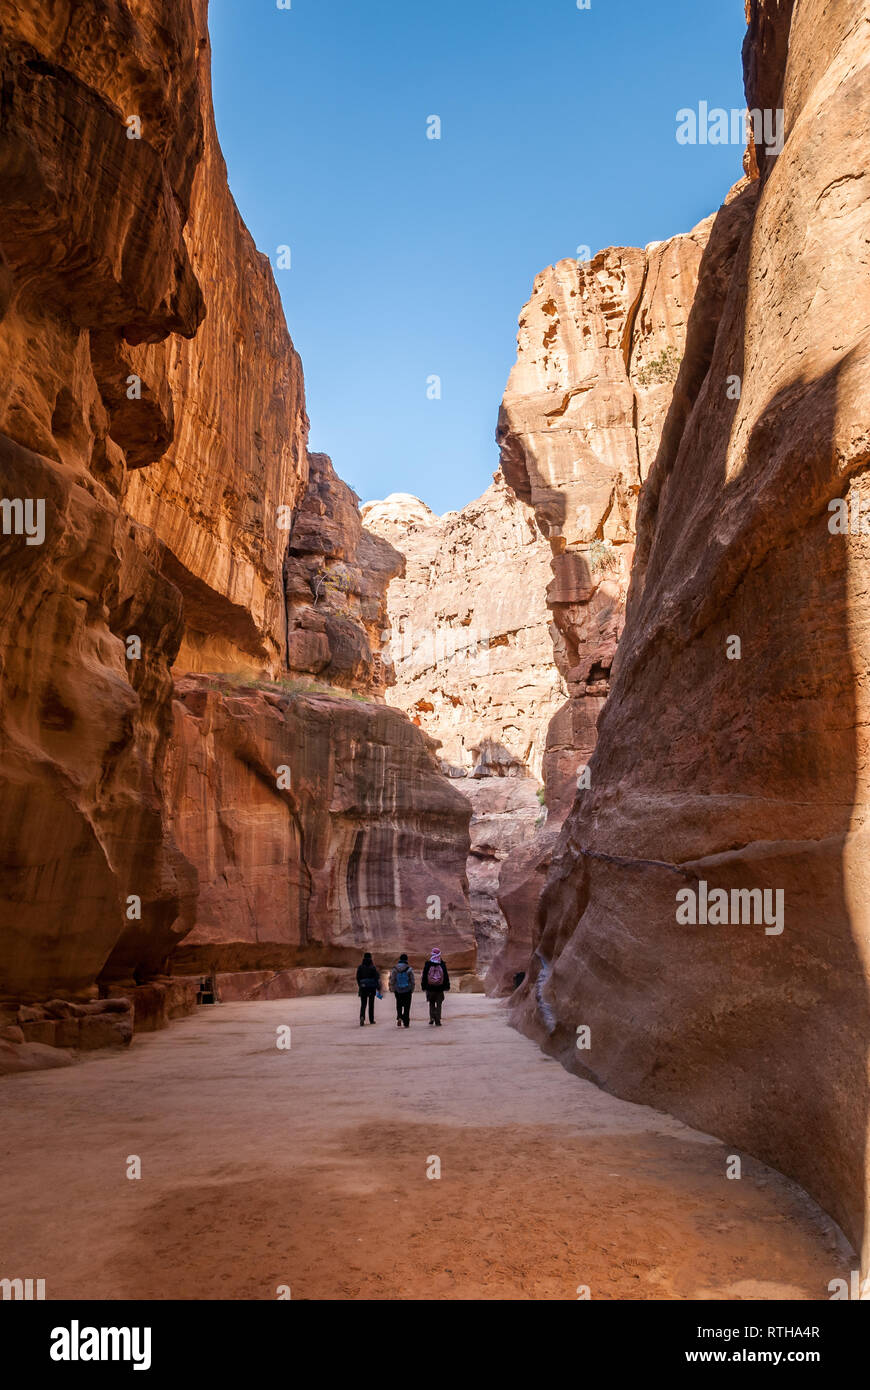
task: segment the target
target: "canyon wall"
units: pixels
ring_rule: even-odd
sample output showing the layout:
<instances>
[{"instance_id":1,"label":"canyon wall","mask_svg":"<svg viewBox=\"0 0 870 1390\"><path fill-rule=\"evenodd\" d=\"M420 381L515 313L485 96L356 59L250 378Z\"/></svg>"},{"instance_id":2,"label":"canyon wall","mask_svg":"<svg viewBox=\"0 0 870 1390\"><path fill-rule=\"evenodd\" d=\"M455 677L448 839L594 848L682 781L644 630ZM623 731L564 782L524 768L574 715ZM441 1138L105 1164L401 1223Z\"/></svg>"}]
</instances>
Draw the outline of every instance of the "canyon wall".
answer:
<instances>
[{"instance_id":1,"label":"canyon wall","mask_svg":"<svg viewBox=\"0 0 870 1390\"><path fill-rule=\"evenodd\" d=\"M594 749L596 722L607 693L614 654L621 633L634 548L637 501L652 464L685 346L686 327L712 218L688 233L645 248L608 248L586 263L566 259L540 273L520 317L516 358L500 409L497 432L503 474L518 496L531 507L552 551L547 603L552 615L556 664L567 685L569 699L549 726L543 767L551 818L562 820L573 802L578 773Z\"/></svg>"},{"instance_id":2,"label":"canyon wall","mask_svg":"<svg viewBox=\"0 0 870 1390\"><path fill-rule=\"evenodd\" d=\"M264 962L275 974L311 959L338 968L362 948L428 950L433 930L460 968L474 960L464 872L468 806L441 775L426 735L380 702L392 676L387 650L386 585L402 558L362 529L354 498L322 455L308 455L302 367L290 341L268 259L256 250L229 192L212 116L205 0L147 0L90 7L6 2L0 26L0 490L3 499L0 538L0 999L15 1001L128 993L164 972L181 940L191 937L186 969Z\"/></svg>"},{"instance_id":3,"label":"canyon wall","mask_svg":"<svg viewBox=\"0 0 870 1390\"><path fill-rule=\"evenodd\" d=\"M0 476L4 510L0 549L0 777L0 991L4 996L44 998L53 992L78 993L93 985L125 930L128 897L138 897L152 953L165 955L176 933L192 926L197 872L177 846L167 815L162 779L171 727L172 667L184 634L181 593L164 572L165 547L123 507L128 471L142 466L166 445L170 408L164 388L144 384L140 416L118 406L112 344L140 345L195 335L206 311L183 231L203 142L194 15L190 6L165 3L126 23L123 43L106 11L107 32L80 6L4 5L0 45L3 96L0 135ZM125 118L146 113L148 138L129 139ZM128 660L128 634L139 639L142 657Z\"/></svg>"},{"instance_id":4,"label":"canyon wall","mask_svg":"<svg viewBox=\"0 0 870 1390\"><path fill-rule=\"evenodd\" d=\"M398 710L325 693L294 691L267 682L245 687L223 679L193 676L177 681L176 732L171 751L173 822L181 848L198 867L200 888L195 926L176 952L175 971L269 972L268 989L273 995L282 977L299 968L357 967L362 947L372 950L379 964L390 965L404 948L420 967L436 941L457 973L474 968L475 954L464 881L470 809L438 770L429 742ZM228 980L227 987L262 992L264 980Z\"/></svg>"},{"instance_id":5,"label":"canyon wall","mask_svg":"<svg viewBox=\"0 0 870 1390\"><path fill-rule=\"evenodd\" d=\"M399 494L362 506L364 526L403 553L405 573L390 584L388 602L392 636L390 651L397 681L386 697L438 742L440 765L472 805L471 846L467 864L470 900L482 969L502 945L507 928L497 901L501 865L509 853L532 837L544 815L539 800L547 727L566 696L565 686L553 663L549 618L544 596L551 553L537 526L533 512L497 473L487 492L461 510L438 517L417 498Z\"/></svg>"},{"instance_id":6,"label":"canyon wall","mask_svg":"<svg viewBox=\"0 0 870 1390\"><path fill-rule=\"evenodd\" d=\"M683 358L699 268L712 225L710 217L691 232L640 248L607 248L588 262L565 260L539 274L518 322L517 354L499 414L497 433L504 477L532 509L550 548L546 593L555 661L569 695L547 725L543 761L547 818L532 840L516 847L495 889L505 929L487 975L487 989L498 994L512 991L516 974L526 969L533 942L536 908L560 829L588 767L622 629L635 546L638 499L650 473Z\"/></svg>"},{"instance_id":7,"label":"canyon wall","mask_svg":"<svg viewBox=\"0 0 870 1390\"><path fill-rule=\"evenodd\" d=\"M751 0L744 58L748 107L785 110L785 143L779 156L756 150L759 179L732 198L715 219L701 261L679 378L638 512L637 543L627 614L591 764L591 786L580 793L555 854L539 914L530 975L516 997L516 1020L567 1066L620 1095L665 1109L794 1176L836 1218L865 1255L868 1006L867 771L868 606L866 593L870 383L870 205L870 6L866 0ZM725 921L712 913L694 926L689 904L725 889ZM848 503L845 527L829 506ZM588 1048L577 1047L581 1026L591 1029Z\"/></svg>"},{"instance_id":8,"label":"canyon wall","mask_svg":"<svg viewBox=\"0 0 870 1390\"><path fill-rule=\"evenodd\" d=\"M148 467L128 472L124 497L125 509L164 542L164 570L184 599L184 637L176 666L186 671L273 672L286 666L286 618L282 571L291 520L306 497L309 473L302 365L290 339L268 257L258 252L230 194L212 112L206 0L195 0L196 101L203 133L203 152L193 175L185 244L203 298L204 318L195 335L187 340L175 334L160 343L136 349L116 335L110 350L120 379L132 368L152 393L165 398L173 426L168 444ZM143 139L151 139L151 111L142 102ZM136 420L141 401L125 402L125 418ZM137 6L148 13L151 2Z\"/></svg>"}]
</instances>

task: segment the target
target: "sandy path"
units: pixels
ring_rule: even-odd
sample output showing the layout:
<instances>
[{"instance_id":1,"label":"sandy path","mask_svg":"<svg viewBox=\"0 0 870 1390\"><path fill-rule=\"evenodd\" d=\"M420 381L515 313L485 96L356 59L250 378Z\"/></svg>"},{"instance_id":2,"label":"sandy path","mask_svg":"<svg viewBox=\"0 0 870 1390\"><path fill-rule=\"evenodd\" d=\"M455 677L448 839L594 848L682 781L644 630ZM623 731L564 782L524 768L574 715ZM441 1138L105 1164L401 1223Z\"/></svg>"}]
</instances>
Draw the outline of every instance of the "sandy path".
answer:
<instances>
[{"instance_id":1,"label":"sandy path","mask_svg":"<svg viewBox=\"0 0 870 1390\"><path fill-rule=\"evenodd\" d=\"M279 1285L290 1285L294 1299L576 1299L578 1286L587 1285L593 1298L828 1298L827 1282L850 1268L850 1250L835 1227L796 1186L749 1159L739 1181L725 1179L726 1148L651 1109L624 1103L571 1076L506 1024L502 1005L478 996L448 996L443 1029L428 1029L418 995L411 1030L397 1030L386 999L375 1028L359 1029L351 996L207 1008L160 1034L137 1037L129 1053L84 1061L72 1069L16 1076L0 1084L0 1277L45 1277L47 1297L274 1299ZM276 1029L292 1025L292 1048L278 1051ZM142 1158L142 1179L126 1177L128 1155ZM441 1179L426 1178L430 1156L441 1159Z\"/></svg>"}]
</instances>

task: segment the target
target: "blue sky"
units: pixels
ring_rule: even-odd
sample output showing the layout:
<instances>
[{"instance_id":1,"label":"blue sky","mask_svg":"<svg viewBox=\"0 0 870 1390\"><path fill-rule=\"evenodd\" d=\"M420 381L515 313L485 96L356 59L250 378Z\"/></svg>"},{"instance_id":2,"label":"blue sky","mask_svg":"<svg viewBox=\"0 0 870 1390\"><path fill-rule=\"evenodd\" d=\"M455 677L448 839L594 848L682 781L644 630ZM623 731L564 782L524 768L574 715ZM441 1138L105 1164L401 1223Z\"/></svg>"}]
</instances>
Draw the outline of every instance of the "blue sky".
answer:
<instances>
[{"instance_id":1,"label":"blue sky","mask_svg":"<svg viewBox=\"0 0 870 1390\"><path fill-rule=\"evenodd\" d=\"M292 0L291 10L278 10L276 0L211 0L216 117L234 196L259 248L275 261L278 246L291 246L291 269L275 269L291 334L304 363L312 448L326 452L365 501L398 490L417 494L438 512L460 507L485 490L498 463L494 433L499 403L514 356L518 316L539 270L584 246L641 245L688 229L714 209L740 173L742 151L732 146L680 146L675 140L676 110L703 102L730 109L743 106L740 48L745 29L743 0L591 0L591 10L577 10L576 0ZM427 379L436 374L442 381L442 399L427 400ZM427 117L442 120L442 140L426 139Z\"/></svg>"}]
</instances>

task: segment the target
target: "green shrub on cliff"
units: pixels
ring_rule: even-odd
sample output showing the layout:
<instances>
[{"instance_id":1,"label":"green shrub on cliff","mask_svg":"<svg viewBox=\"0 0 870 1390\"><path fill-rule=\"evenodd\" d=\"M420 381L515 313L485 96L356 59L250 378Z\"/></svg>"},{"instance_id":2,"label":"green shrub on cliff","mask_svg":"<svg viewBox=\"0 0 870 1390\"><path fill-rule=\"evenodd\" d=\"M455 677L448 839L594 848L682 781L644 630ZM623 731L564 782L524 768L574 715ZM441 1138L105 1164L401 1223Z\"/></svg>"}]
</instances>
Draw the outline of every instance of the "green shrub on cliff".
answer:
<instances>
[{"instance_id":1,"label":"green shrub on cliff","mask_svg":"<svg viewBox=\"0 0 870 1390\"><path fill-rule=\"evenodd\" d=\"M675 382L683 359L673 345L668 345L643 368L637 375L636 380L639 385L644 386Z\"/></svg>"}]
</instances>

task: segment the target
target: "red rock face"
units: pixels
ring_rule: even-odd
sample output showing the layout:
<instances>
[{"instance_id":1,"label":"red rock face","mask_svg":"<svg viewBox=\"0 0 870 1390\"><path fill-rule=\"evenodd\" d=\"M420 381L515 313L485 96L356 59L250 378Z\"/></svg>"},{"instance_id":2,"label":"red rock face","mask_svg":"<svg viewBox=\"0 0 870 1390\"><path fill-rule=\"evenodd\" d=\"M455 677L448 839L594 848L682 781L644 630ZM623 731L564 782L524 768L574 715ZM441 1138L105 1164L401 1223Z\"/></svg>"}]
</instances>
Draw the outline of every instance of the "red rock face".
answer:
<instances>
[{"instance_id":1,"label":"red rock face","mask_svg":"<svg viewBox=\"0 0 870 1390\"><path fill-rule=\"evenodd\" d=\"M308 490L293 520L284 567L284 585L287 608L287 649L289 670L379 699L396 680L389 654L390 626L386 595L390 581L404 570L404 558L392 546L363 528L356 494L337 477L327 456L311 453Z\"/></svg>"},{"instance_id":2,"label":"red rock face","mask_svg":"<svg viewBox=\"0 0 870 1390\"><path fill-rule=\"evenodd\" d=\"M195 676L179 682L172 759L173 824L181 847L199 869L200 888L196 927L176 953L176 970L256 971L359 964L361 949L370 949L380 964L406 950L422 959L436 942L457 971L474 967L475 952L464 878L470 807L438 770L431 741L398 711L356 700L294 692L276 685L248 689Z\"/></svg>"},{"instance_id":3,"label":"red rock face","mask_svg":"<svg viewBox=\"0 0 870 1390\"><path fill-rule=\"evenodd\" d=\"M192 927L190 969L212 941L236 962L256 956L255 943L274 942L277 966L299 962L309 944L322 965L345 964L355 940L380 940L373 917L383 909L383 941L429 949L425 887L443 900L445 948L463 962L474 956L463 881L469 816L439 777L424 739L399 716L362 701L281 702L287 691L259 695L251 682L305 677L377 698L391 678L382 656L386 584L401 562L388 547L363 534L353 496L320 455L309 458L301 365L288 335L268 260L257 252L230 196L211 109L205 0L144 0L134 5L19 4L7 0L0 27L3 104L0 138L0 614L0 999L33 1000L88 994L155 977ZM264 796L260 783L279 755L291 765L301 799L293 819L274 787ZM200 711L186 676L221 672L218 695L205 688ZM138 995L150 1025L166 1013ZM300 633L318 648L313 660L298 650ZM316 592L321 569L332 582L327 600Z\"/></svg>"},{"instance_id":4,"label":"red rock face","mask_svg":"<svg viewBox=\"0 0 870 1390\"><path fill-rule=\"evenodd\" d=\"M520 995L519 1017L563 1063L624 1096L663 1108L758 1155L803 1183L860 1246L865 1227L868 1013L867 837L865 831L867 638L866 533L832 533L831 498L866 503L870 402L868 238L870 71L867 61L868 4L781 3L753 0L746 51L747 105L785 108L786 141L777 159L759 153L760 184L741 193L718 214L704 255L674 404L641 502L631 596L586 790L568 820L544 896L530 978ZM677 892L725 888L783 893L781 933L758 924L694 925L676 920ZM579 1025L591 1027L591 1050L576 1050Z\"/></svg>"},{"instance_id":5,"label":"red rock face","mask_svg":"<svg viewBox=\"0 0 870 1390\"><path fill-rule=\"evenodd\" d=\"M154 348L121 351L145 380L159 382L174 404L175 428L170 446L152 466L128 476L124 503L132 515L155 531L167 546L166 573L184 597L185 631L177 666L188 671L275 672L286 666L286 623L282 570L292 516L304 498L308 480L307 433L302 366L290 338L268 258L257 251L232 199L214 125L210 88L210 61L204 0L197 0L197 95L205 145L192 182L190 215L185 240L205 304L205 319L191 342L175 336Z\"/></svg>"},{"instance_id":6,"label":"red rock face","mask_svg":"<svg viewBox=\"0 0 870 1390\"><path fill-rule=\"evenodd\" d=\"M517 357L502 404L497 431L503 473L522 498L533 506L539 527L550 540L552 577L546 592L556 664L570 695L549 721L545 736L546 827L506 865L497 894L507 933L486 980L490 992L509 992L532 939L534 911L553 849L554 833L570 810L596 744L598 720L608 692L615 653L622 631L634 555L638 499L649 476L683 364L689 315L695 297L698 269L714 219L708 218L690 233L645 248L609 248L587 263L565 260L536 277L532 298L520 314Z\"/></svg>"},{"instance_id":7,"label":"red rock face","mask_svg":"<svg viewBox=\"0 0 870 1390\"><path fill-rule=\"evenodd\" d=\"M99 339L143 341L196 332L204 307L183 236L191 178L203 139L195 86L193 15L187 6L166 5L141 22L128 21L123 54L112 53L110 13L103 34L95 20L39 5L5 5L2 34L3 126L0 138L0 281L0 493L5 501L0 546L0 608L3 620L0 698L0 881L0 991L9 997L34 998L89 988L122 936L132 908L148 926L143 961L164 955L174 923L190 925L196 873L174 844L165 813L162 779L171 719L171 668L183 631L180 596L163 572L164 550L122 508L126 448L141 463L144 436L158 430L156 401L144 392L143 422L135 430L114 408ZM151 114L151 140L127 140L126 114L148 109ZM144 659L127 660L127 636L141 640ZM159 30L162 61L148 63Z\"/></svg>"},{"instance_id":8,"label":"red rock face","mask_svg":"<svg viewBox=\"0 0 870 1390\"><path fill-rule=\"evenodd\" d=\"M685 345L686 325L695 290L698 266L710 230L709 220L690 233L646 248L610 248L587 263L565 260L539 274L519 322L518 353L501 408L498 427L502 471L520 498L532 505L539 525L551 543L553 576L546 595L555 627L555 661L569 688L569 701L551 722L544 765L550 820L562 820L573 802L578 770L587 762L595 743L595 724L609 686L611 666L622 627L632 557L638 496L653 462Z\"/></svg>"}]
</instances>

